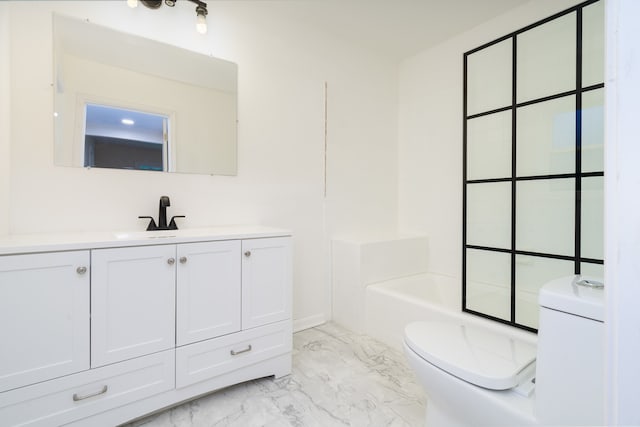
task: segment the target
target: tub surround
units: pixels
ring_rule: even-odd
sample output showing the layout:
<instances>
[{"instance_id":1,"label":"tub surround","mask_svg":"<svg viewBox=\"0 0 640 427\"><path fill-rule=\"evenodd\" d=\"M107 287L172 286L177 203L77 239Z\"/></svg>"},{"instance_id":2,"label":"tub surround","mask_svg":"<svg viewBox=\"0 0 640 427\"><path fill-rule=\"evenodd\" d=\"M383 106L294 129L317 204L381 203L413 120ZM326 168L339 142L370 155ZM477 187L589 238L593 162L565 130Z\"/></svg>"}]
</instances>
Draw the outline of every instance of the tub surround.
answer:
<instances>
[{"instance_id":1,"label":"tub surround","mask_svg":"<svg viewBox=\"0 0 640 427\"><path fill-rule=\"evenodd\" d=\"M428 257L428 239L423 236L359 236L335 238L332 241L332 273L333 295L333 320L352 330L359 332L365 332L367 328L365 317L365 292L368 286L373 283L426 272Z\"/></svg>"},{"instance_id":2,"label":"tub surround","mask_svg":"<svg viewBox=\"0 0 640 427\"><path fill-rule=\"evenodd\" d=\"M399 350L402 348L404 329L407 324L416 321L459 321L491 330L516 336L521 340L533 344L537 343L537 337L534 333L522 330L518 330L512 327L461 311L461 292L459 279L431 273L422 273L379 282L372 284L366 288L364 304L365 308L365 330L367 334Z\"/></svg>"},{"instance_id":3,"label":"tub surround","mask_svg":"<svg viewBox=\"0 0 640 427\"><path fill-rule=\"evenodd\" d=\"M444 320L459 319L502 332L512 333L535 345L536 335L530 332L513 330L505 325L479 317L461 311L461 287L458 278L427 272L429 258L429 238L422 236L360 236L348 238L333 238L332 243L333 277L333 320L349 329L369 335L398 350L402 350L402 338L406 324L420 320Z\"/></svg>"},{"instance_id":4,"label":"tub surround","mask_svg":"<svg viewBox=\"0 0 640 427\"><path fill-rule=\"evenodd\" d=\"M292 330L291 319L291 235L287 230L237 226L148 232L84 233L52 235L4 236L0 241L0 338L10 351L0 353L0 419L8 425L82 425L111 426L224 387L252 379L270 376L280 377L291 373Z\"/></svg>"}]
</instances>

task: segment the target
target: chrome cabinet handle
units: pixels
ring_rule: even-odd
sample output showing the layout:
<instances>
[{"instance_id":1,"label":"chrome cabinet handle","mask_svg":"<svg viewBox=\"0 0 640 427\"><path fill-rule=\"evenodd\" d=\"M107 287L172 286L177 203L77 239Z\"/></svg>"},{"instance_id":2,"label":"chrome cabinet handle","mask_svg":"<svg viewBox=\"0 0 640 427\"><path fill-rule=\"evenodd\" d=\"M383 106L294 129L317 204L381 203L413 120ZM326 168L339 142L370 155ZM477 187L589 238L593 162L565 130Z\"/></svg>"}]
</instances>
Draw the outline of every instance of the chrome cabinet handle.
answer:
<instances>
[{"instance_id":1,"label":"chrome cabinet handle","mask_svg":"<svg viewBox=\"0 0 640 427\"><path fill-rule=\"evenodd\" d=\"M108 386L104 385L101 390L97 391L97 392L81 396L76 393L73 394L73 401L79 401L93 397L104 394L108 391Z\"/></svg>"},{"instance_id":2,"label":"chrome cabinet handle","mask_svg":"<svg viewBox=\"0 0 640 427\"><path fill-rule=\"evenodd\" d=\"M87 267L85 266L79 266L81 267L77 267L76 272L81 275L86 273L87 271Z\"/></svg>"},{"instance_id":3,"label":"chrome cabinet handle","mask_svg":"<svg viewBox=\"0 0 640 427\"><path fill-rule=\"evenodd\" d=\"M248 352L252 350L252 346L248 344L247 348L240 350L237 351L233 350L230 351L230 354L233 356Z\"/></svg>"},{"instance_id":4,"label":"chrome cabinet handle","mask_svg":"<svg viewBox=\"0 0 640 427\"><path fill-rule=\"evenodd\" d=\"M182 264L185 264L187 261L187 257L183 256L179 258L179 262Z\"/></svg>"},{"instance_id":5,"label":"chrome cabinet handle","mask_svg":"<svg viewBox=\"0 0 640 427\"><path fill-rule=\"evenodd\" d=\"M175 262L175 258L169 258L167 261L167 262L169 265L173 265Z\"/></svg>"},{"instance_id":6,"label":"chrome cabinet handle","mask_svg":"<svg viewBox=\"0 0 640 427\"><path fill-rule=\"evenodd\" d=\"M250 257L251 255L251 251L248 251L244 252L245 257Z\"/></svg>"}]
</instances>

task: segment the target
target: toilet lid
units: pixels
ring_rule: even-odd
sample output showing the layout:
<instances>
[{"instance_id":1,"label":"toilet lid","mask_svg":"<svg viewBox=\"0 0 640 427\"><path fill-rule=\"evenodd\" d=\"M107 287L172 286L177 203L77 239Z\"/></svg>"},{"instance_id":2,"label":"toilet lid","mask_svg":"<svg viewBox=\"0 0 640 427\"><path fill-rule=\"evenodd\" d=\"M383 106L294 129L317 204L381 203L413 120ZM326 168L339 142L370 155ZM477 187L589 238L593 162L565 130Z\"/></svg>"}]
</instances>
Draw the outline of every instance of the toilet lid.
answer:
<instances>
[{"instance_id":1,"label":"toilet lid","mask_svg":"<svg viewBox=\"0 0 640 427\"><path fill-rule=\"evenodd\" d=\"M405 341L408 347L422 358L441 369L465 381L488 389L503 390L517 386L520 380L518 374L536 361L536 347L523 341L485 329L453 322L414 322L405 327Z\"/></svg>"}]
</instances>

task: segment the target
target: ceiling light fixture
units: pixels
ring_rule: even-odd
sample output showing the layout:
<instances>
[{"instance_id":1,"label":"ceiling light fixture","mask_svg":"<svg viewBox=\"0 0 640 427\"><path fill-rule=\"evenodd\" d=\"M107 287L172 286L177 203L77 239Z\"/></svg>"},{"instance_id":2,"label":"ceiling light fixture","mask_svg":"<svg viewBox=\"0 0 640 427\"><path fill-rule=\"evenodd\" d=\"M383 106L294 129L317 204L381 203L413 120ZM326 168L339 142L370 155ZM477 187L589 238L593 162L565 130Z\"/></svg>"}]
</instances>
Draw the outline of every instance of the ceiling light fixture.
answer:
<instances>
[{"instance_id":1,"label":"ceiling light fixture","mask_svg":"<svg viewBox=\"0 0 640 427\"><path fill-rule=\"evenodd\" d=\"M201 34L207 34L207 28L206 17L208 13L207 9L207 5L205 2L197 0L187 0L196 4L196 30ZM163 0L140 0L141 3L148 8L153 9L157 9L162 6ZM130 8L136 8L138 4L138 0L127 0L127 3ZM176 3L176 0L164 0L164 4L170 7L174 7Z\"/></svg>"},{"instance_id":2,"label":"ceiling light fixture","mask_svg":"<svg viewBox=\"0 0 640 427\"><path fill-rule=\"evenodd\" d=\"M206 19L207 13L206 4L200 2L196 8L197 19L196 17L196 30L201 34L207 34L207 26Z\"/></svg>"}]
</instances>

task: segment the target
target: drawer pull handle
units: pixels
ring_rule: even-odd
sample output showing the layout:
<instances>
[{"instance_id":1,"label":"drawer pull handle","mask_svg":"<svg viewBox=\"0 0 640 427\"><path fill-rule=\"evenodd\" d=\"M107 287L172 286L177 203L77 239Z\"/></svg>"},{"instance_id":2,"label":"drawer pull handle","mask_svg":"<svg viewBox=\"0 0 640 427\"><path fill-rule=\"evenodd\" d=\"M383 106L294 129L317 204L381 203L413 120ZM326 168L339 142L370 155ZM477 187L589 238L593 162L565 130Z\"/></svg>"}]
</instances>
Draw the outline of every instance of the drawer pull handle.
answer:
<instances>
[{"instance_id":1,"label":"drawer pull handle","mask_svg":"<svg viewBox=\"0 0 640 427\"><path fill-rule=\"evenodd\" d=\"M251 251L248 251L244 252L245 257L250 257L251 255Z\"/></svg>"},{"instance_id":2,"label":"drawer pull handle","mask_svg":"<svg viewBox=\"0 0 640 427\"><path fill-rule=\"evenodd\" d=\"M97 391L97 392L81 396L80 396L76 393L73 394L73 401L79 401L93 397L106 393L108 389L108 385L104 385L101 390Z\"/></svg>"},{"instance_id":3,"label":"drawer pull handle","mask_svg":"<svg viewBox=\"0 0 640 427\"><path fill-rule=\"evenodd\" d=\"M238 351L232 350L231 349L230 354L233 356L248 352L252 350L252 346L250 345L248 345L247 348Z\"/></svg>"},{"instance_id":4,"label":"drawer pull handle","mask_svg":"<svg viewBox=\"0 0 640 427\"><path fill-rule=\"evenodd\" d=\"M175 258L169 258L168 260L167 258L167 262L169 265L173 265L175 262Z\"/></svg>"},{"instance_id":5,"label":"drawer pull handle","mask_svg":"<svg viewBox=\"0 0 640 427\"><path fill-rule=\"evenodd\" d=\"M87 271L87 267L85 266L79 266L81 267L77 267L76 272L81 275L86 273Z\"/></svg>"}]
</instances>

